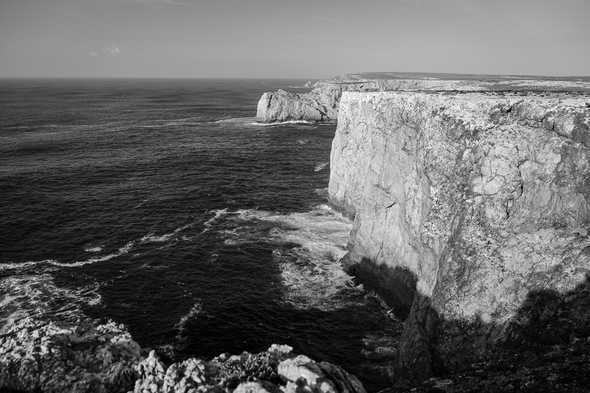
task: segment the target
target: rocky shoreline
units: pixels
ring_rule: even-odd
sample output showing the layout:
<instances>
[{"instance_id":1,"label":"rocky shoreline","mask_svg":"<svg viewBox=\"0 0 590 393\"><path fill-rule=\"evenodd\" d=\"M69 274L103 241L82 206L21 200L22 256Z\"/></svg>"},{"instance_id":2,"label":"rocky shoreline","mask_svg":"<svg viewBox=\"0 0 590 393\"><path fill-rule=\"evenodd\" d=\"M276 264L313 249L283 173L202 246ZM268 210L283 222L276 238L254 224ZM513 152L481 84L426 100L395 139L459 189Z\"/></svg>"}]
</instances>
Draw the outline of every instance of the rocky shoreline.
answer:
<instances>
[{"instance_id":1,"label":"rocky shoreline","mask_svg":"<svg viewBox=\"0 0 590 393\"><path fill-rule=\"evenodd\" d=\"M332 204L355 220L343 266L369 290L374 290L404 322L403 332L394 347L382 347L392 385L381 392L590 392L590 199L590 83L581 81L483 80L372 78L355 75L314 84L310 92L301 94L282 91L266 93L259 100L257 116L260 121L339 121L331 152L329 195ZM142 349L122 324L93 320L77 308L65 319L43 314L43 309L14 310L0 331L0 392L160 392L365 393L362 382L338 366L295 354L290 346L273 345L262 353L222 354L212 359L192 358L166 365L154 350Z\"/></svg>"},{"instance_id":2,"label":"rocky shoreline","mask_svg":"<svg viewBox=\"0 0 590 393\"><path fill-rule=\"evenodd\" d=\"M28 317L19 320L4 329L0 339L0 391L6 392L87 393L181 393L198 392L277 393L281 392L292 393L303 391L333 393L367 393L358 379L341 368L327 362L316 362L303 355L296 355L288 345L272 345L267 351L255 354L245 352L239 355L222 354L210 360L191 358L166 366L152 349L147 356L122 325L110 321L104 324L88 319L71 326Z\"/></svg>"}]
</instances>

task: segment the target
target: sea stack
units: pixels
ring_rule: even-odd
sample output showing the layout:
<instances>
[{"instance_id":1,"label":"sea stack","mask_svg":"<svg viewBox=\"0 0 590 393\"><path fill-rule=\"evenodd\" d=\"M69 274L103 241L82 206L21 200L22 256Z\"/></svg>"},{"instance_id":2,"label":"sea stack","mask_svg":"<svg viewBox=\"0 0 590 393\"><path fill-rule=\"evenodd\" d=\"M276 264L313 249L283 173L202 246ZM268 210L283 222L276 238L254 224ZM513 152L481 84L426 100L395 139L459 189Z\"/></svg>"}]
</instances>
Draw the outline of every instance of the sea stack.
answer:
<instances>
[{"instance_id":1,"label":"sea stack","mask_svg":"<svg viewBox=\"0 0 590 393\"><path fill-rule=\"evenodd\" d=\"M320 88L316 88L308 93L301 94L288 92L284 90L279 90L275 92L267 92L263 94L258 103L257 108L257 119L262 122L272 122L295 121L303 120L310 121L321 121L334 120L337 115L337 109L342 89L335 85L324 85Z\"/></svg>"}]
</instances>

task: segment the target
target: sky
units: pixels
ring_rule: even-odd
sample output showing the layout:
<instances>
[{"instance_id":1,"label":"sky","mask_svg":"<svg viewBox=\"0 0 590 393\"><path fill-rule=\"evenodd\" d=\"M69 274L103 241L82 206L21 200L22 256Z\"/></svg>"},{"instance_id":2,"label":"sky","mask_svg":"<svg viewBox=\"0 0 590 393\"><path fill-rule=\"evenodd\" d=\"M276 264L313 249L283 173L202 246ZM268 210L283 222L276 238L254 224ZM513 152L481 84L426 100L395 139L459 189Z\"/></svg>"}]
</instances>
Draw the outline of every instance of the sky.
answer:
<instances>
[{"instance_id":1,"label":"sky","mask_svg":"<svg viewBox=\"0 0 590 393\"><path fill-rule=\"evenodd\" d=\"M346 73L363 72L413 72L590 76L590 0L84 0L0 0L0 77L78 77L287 78L325 78Z\"/></svg>"}]
</instances>

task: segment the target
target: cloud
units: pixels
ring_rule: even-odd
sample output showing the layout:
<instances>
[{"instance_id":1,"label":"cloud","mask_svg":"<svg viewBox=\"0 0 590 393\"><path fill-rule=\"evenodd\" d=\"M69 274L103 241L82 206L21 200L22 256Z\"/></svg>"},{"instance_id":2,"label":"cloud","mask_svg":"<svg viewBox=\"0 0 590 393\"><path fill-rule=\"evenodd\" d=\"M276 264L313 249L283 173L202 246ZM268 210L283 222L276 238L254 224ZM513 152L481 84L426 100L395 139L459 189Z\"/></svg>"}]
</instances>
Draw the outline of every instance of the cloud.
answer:
<instances>
[{"instance_id":1,"label":"cloud","mask_svg":"<svg viewBox=\"0 0 590 393\"><path fill-rule=\"evenodd\" d=\"M106 46L99 50L93 50L88 53L89 56L94 57L104 56L109 57L115 57L121 54L121 49L116 45L109 45L111 46Z\"/></svg>"},{"instance_id":2,"label":"cloud","mask_svg":"<svg viewBox=\"0 0 590 393\"><path fill-rule=\"evenodd\" d=\"M121 51L118 46L113 46L115 45L104 48L104 53L110 56L118 56L121 52Z\"/></svg>"}]
</instances>

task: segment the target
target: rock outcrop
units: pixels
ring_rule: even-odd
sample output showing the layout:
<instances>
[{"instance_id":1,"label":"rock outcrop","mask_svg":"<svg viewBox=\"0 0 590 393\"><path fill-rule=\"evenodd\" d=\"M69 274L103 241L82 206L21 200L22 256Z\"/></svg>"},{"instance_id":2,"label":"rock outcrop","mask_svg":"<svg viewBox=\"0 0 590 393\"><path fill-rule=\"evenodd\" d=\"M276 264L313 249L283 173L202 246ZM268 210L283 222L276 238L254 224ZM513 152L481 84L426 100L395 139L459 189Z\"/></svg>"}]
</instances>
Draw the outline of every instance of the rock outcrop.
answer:
<instances>
[{"instance_id":1,"label":"rock outcrop","mask_svg":"<svg viewBox=\"0 0 590 393\"><path fill-rule=\"evenodd\" d=\"M365 389L359 380L339 367L325 362L316 362L303 355L295 356L291 347L284 345L272 345L267 351L256 354L245 352L238 356L221 355L209 361L205 361L192 358L172 365L167 368L160 362L153 351L137 367L138 377L133 393L184 393L195 392L280 393L310 392L327 393L365 393Z\"/></svg>"},{"instance_id":2,"label":"rock outcrop","mask_svg":"<svg viewBox=\"0 0 590 393\"><path fill-rule=\"evenodd\" d=\"M134 365L140 360L140 347L123 327L112 322L95 325L87 320L75 326L61 326L53 321L41 320L33 318L24 318L11 324L0 336L0 390L5 389L27 392L64 393L108 393L125 392L135 379Z\"/></svg>"},{"instance_id":3,"label":"rock outcrop","mask_svg":"<svg viewBox=\"0 0 590 393\"><path fill-rule=\"evenodd\" d=\"M326 362L316 362L303 355L295 356L291 347L284 345L272 345L267 351L256 354L244 353L232 356L224 354L210 360L191 358L166 366L160 361L154 351L150 351L148 356L142 359L140 347L123 326L112 322L97 324L89 318L74 325L64 326L55 322L28 317L10 323L0 336L0 391L59 393L125 393L131 390L135 393L189 393L193 392L282 393L308 392L329 393L366 393L362 383L355 377L339 367Z\"/></svg>"},{"instance_id":4,"label":"rock outcrop","mask_svg":"<svg viewBox=\"0 0 590 393\"><path fill-rule=\"evenodd\" d=\"M405 337L404 342L415 342L402 355L406 363L421 359L422 367L428 367L430 352L428 335L433 334L435 320L474 321L490 326L506 326L531 291L554 290L563 293L583 282L590 269L590 110L587 96L517 94L398 92L362 93L345 92L340 103L338 126L332 147L329 192L332 201L355 218L345 264L368 284L373 283L396 306L408 313L413 337Z\"/></svg>"},{"instance_id":5,"label":"rock outcrop","mask_svg":"<svg viewBox=\"0 0 590 393\"><path fill-rule=\"evenodd\" d=\"M336 118L338 103L343 89L338 86L334 85L315 89L308 93L301 94L288 92L284 90L264 93L260 99L257 106L257 119L262 122L272 122L295 121L303 120L308 121L324 121Z\"/></svg>"}]
</instances>

